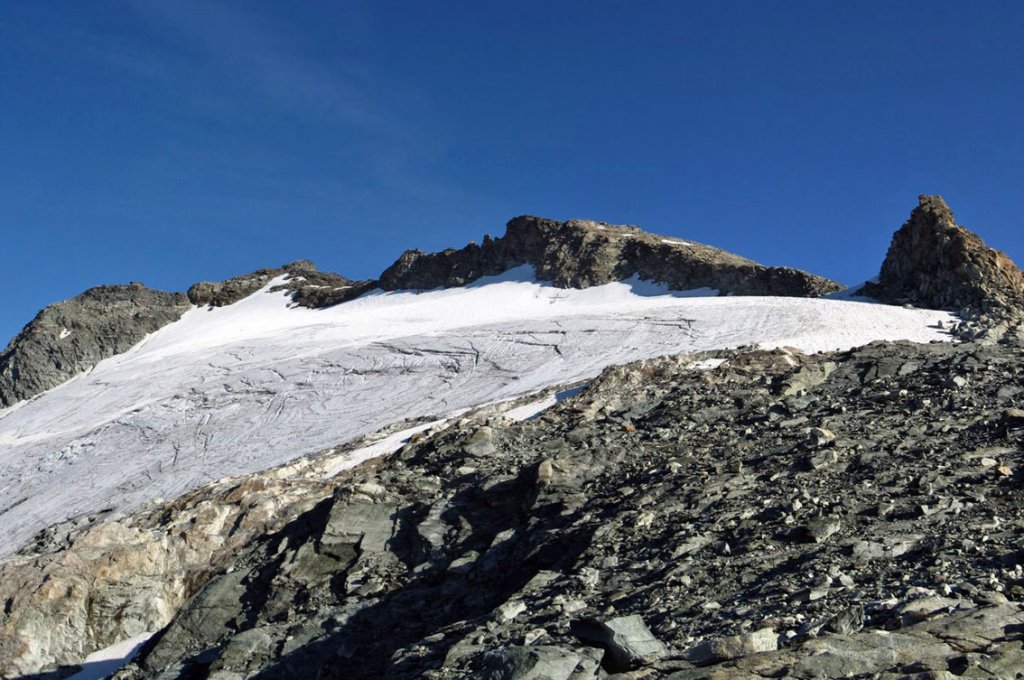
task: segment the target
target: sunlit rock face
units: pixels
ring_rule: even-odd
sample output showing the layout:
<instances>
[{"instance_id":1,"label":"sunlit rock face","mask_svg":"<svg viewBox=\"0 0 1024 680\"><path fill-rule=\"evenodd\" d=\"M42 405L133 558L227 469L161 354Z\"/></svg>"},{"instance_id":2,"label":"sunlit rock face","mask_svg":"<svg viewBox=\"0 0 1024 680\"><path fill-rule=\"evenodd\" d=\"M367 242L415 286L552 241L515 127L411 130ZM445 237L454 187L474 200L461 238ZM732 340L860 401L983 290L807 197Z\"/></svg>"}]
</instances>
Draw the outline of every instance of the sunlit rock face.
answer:
<instances>
[{"instance_id":1,"label":"sunlit rock face","mask_svg":"<svg viewBox=\"0 0 1024 680\"><path fill-rule=\"evenodd\" d=\"M1024 275L1007 255L986 245L978 235L958 225L951 210L940 196L922 195L910 218L894 235L890 248L881 268L878 283L868 289L872 296L888 302L913 304L924 307L983 311L1024 309Z\"/></svg>"}]
</instances>

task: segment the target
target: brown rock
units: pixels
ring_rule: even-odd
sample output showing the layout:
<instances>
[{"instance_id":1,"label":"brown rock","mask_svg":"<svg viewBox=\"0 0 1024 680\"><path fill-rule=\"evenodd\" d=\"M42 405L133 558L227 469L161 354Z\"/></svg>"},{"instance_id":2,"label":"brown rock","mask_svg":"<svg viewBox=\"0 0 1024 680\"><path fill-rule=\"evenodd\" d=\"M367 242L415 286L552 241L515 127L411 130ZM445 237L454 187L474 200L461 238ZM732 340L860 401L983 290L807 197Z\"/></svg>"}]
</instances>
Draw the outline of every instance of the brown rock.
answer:
<instances>
[{"instance_id":1,"label":"brown rock","mask_svg":"<svg viewBox=\"0 0 1024 680\"><path fill-rule=\"evenodd\" d=\"M835 282L791 268L767 267L750 260L707 245L667 238L646 232L634 226L620 226L585 220L558 221L532 216L516 217L508 223L505 236L495 239L485 235L481 245L473 243L461 249L428 254L415 250L407 251L381 275L379 285L386 290L409 288L424 289L461 286L483 277L502 273L513 267L529 264L534 267L538 278L564 288L585 288L637 276L641 279L664 283L674 290L713 288L724 294L814 297L841 289Z\"/></svg>"},{"instance_id":2,"label":"brown rock","mask_svg":"<svg viewBox=\"0 0 1024 680\"><path fill-rule=\"evenodd\" d=\"M909 303L923 307L983 311L1024 311L1024 274L1004 253L988 247L978 235L960 226L955 222L953 213L940 196L922 195L910 218L895 234L880 272L878 283L866 286L865 292L881 300L896 303Z\"/></svg>"}]
</instances>

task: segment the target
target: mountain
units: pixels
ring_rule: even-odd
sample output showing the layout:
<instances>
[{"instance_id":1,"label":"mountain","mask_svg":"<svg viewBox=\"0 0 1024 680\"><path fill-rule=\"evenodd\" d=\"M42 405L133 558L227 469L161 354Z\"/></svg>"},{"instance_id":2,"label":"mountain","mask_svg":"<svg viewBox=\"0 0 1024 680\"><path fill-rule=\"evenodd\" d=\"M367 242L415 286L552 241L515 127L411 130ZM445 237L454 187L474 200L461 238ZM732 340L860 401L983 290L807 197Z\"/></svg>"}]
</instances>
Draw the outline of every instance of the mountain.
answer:
<instances>
[{"instance_id":1,"label":"mountain","mask_svg":"<svg viewBox=\"0 0 1024 680\"><path fill-rule=\"evenodd\" d=\"M483 237L483 246L471 245L430 255L414 250L407 251L376 280L355 282L337 274L321 272L308 259L239 276L220 282L198 282L189 288L186 301L198 306L221 307L240 301L280 278L277 288L288 292L293 302L302 307L325 308L347 302L373 290L390 291L460 286L525 265L531 265L539 278L555 287L581 288L634 278L665 284L668 290L714 289L720 295L773 295L815 297L840 290L842 286L824 278L790 268L768 267L710 246L658 236L633 227L578 220L563 222L528 216L510 220L504 238ZM47 307L0 353L0 407L9 406L53 387L95 366L100 360L121 354L152 332L178 319L188 309L184 294L155 291L136 283L126 286L105 286L87 291L76 298Z\"/></svg>"},{"instance_id":2,"label":"mountain","mask_svg":"<svg viewBox=\"0 0 1024 680\"><path fill-rule=\"evenodd\" d=\"M983 291L977 314L958 317L945 308L966 297L935 296L932 264L961 256L899 247L909 228L898 230L873 294L909 307L831 296L837 284L796 270L766 267L716 249L598 222L512 219L504 237L430 255L409 250L375 281L351 281L300 262L190 289L183 308L129 348L96 360L96 345L57 386L0 412L0 602L0 676L59 677L76 671L89 654L118 658L143 645L117 678L280 677L692 678L843 677L852 674L988 677L1023 666L1020 549L1024 512L1018 503L1024 390L1016 299L1002 288L1013 263L943 275L943 291ZM935 224L936 201L922 199L908 231ZM990 262L969 232L954 243ZM34 347L16 338L5 355L17 358ZM83 674L122 664L91 660Z\"/></svg>"},{"instance_id":3,"label":"mountain","mask_svg":"<svg viewBox=\"0 0 1024 680\"><path fill-rule=\"evenodd\" d=\"M8 346L0 355L0 407L9 406L54 387L74 376L88 370L101 360L127 351L150 333L178 319L190 307L185 295L152 290L138 283L128 285L95 287L72 299L52 305L42 310Z\"/></svg>"}]
</instances>

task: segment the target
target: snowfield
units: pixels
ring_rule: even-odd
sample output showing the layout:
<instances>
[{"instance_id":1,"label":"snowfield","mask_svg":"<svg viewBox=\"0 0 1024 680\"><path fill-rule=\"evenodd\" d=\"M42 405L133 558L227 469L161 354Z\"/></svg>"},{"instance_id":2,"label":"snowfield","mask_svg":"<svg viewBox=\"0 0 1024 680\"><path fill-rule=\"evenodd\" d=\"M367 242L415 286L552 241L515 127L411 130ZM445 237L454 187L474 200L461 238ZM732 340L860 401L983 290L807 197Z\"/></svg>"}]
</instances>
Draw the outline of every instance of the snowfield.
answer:
<instances>
[{"instance_id":1,"label":"snowfield","mask_svg":"<svg viewBox=\"0 0 1024 680\"><path fill-rule=\"evenodd\" d=\"M713 291L674 293L638 280L580 290L560 289L534 281L532 269L520 268L463 288L417 292L375 292L325 311L291 307L287 294L264 291L220 309L195 308L124 354L101 362L92 370L40 396L0 412L0 557L14 552L40 529L68 518L106 508L125 509L153 498L171 498L219 477L249 473L346 442L402 419L432 415L441 418L465 408L527 395L547 387L591 378L610 365L668 354L758 344L765 347L793 346L809 352L853 347L875 340L949 340L942 328L956 319L946 313L840 300L761 297L713 297Z\"/></svg>"}]
</instances>

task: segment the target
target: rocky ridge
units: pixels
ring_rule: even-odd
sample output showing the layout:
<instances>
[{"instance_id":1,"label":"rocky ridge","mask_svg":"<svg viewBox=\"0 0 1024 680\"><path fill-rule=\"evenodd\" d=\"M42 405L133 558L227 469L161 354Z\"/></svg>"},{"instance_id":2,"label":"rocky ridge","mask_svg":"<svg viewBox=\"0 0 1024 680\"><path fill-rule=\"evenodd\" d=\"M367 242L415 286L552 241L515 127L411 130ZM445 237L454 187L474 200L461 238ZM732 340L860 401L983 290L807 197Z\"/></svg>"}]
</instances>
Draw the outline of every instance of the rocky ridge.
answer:
<instances>
[{"instance_id":1,"label":"rocky ridge","mask_svg":"<svg viewBox=\"0 0 1024 680\"><path fill-rule=\"evenodd\" d=\"M76 375L88 370L101 360L128 350L150 333L178 319L190 306L184 294L163 292L148 288L137 282L126 285L102 286L90 289L72 299L50 305L41 311L7 346L0 355L0 408L9 406L54 387Z\"/></svg>"},{"instance_id":2,"label":"rocky ridge","mask_svg":"<svg viewBox=\"0 0 1024 680\"><path fill-rule=\"evenodd\" d=\"M314 263L308 260L300 260L272 269L262 269L252 273L231 278L221 282L200 282L191 286L187 293L189 301L198 306L221 307L232 304L260 290L273 280L280 277L286 277L285 281L273 290L289 291L294 302L301 306L312 308L328 307L355 298L375 287L373 281L355 282L334 273L319 271Z\"/></svg>"},{"instance_id":3,"label":"rocky ridge","mask_svg":"<svg viewBox=\"0 0 1024 680\"><path fill-rule=\"evenodd\" d=\"M495 275L524 264L533 264L539 277L562 287L582 288L635 277L668 284L670 289L714 288L722 294L757 295L818 296L841 289L840 285L816 275L785 267L768 267L713 247L654 235L637 228L580 220L561 222L530 216L512 219L503 238L484 237L483 244L429 254L408 250L376 280L354 281L333 273L319 271L311 261L303 260L214 282L204 281L191 285L186 294L156 291L137 284L94 288L73 299L46 307L6 348L0 358L0 409L41 393L94 366L98 361L124 352L152 332L179 318L189 305L223 307L251 295L278 277L286 278L276 289L288 292L297 306L324 308L352 300L375 288L391 290L463 286L487 275Z\"/></svg>"},{"instance_id":4,"label":"rocky ridge","mask_svg":"<svg viewBox=\"0 0 1024 680\"><path fill-rule=\"evenodd\" d=\"M710 246L651 234L633 226L621 226L585 220L558 221L532 216L521 216L508 222L505 236L495 239L485 235L481 245L473 243L459 250L452 249L429 254L416 250L408 250L380 276L379 286L385 290L463 286L483 276L495 275L524 264L532 265L539 279L548 280L561 287L584 288L633 277L667 284L671 290L710 288L723 294L815 297L842 289L840 285L827 279L791 268L766 266Z\"/></svg>"}]
</instances>

